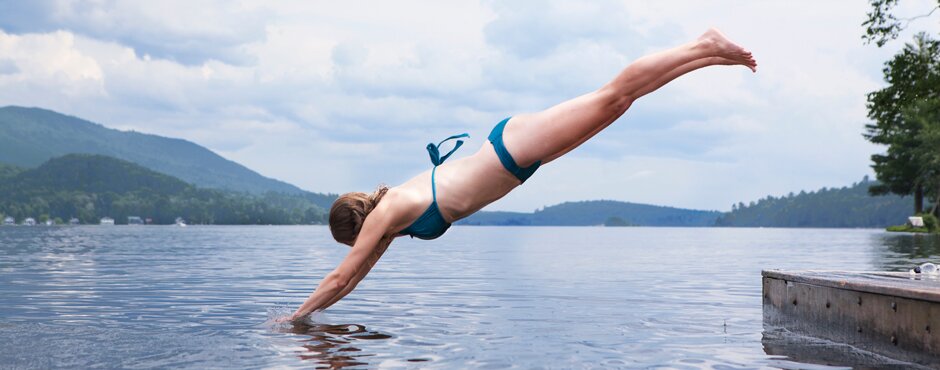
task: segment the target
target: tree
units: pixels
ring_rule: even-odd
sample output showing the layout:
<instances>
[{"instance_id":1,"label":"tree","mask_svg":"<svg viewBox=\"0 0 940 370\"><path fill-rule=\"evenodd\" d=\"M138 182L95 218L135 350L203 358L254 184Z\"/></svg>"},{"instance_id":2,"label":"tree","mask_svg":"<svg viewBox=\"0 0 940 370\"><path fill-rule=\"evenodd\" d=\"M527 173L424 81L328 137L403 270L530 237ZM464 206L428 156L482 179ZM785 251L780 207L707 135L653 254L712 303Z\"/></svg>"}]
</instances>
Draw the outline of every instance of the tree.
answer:
<instances>
[{"instance_id":1,"label":"tree","mask_svg":"<svg viewBox=\"0 0 940 370\"><path fill-rule=\"evenodd\" d=\"M940 7L940 0L937 6L922 14L908 18L898 18L890 12L899 2L899 0L871 0L872 10L867 13L868 19L861 24L866 27L866 32L863 38L867 43L875 42L878 47L882 46L890 40L896 39L901 31L905 29L915 20L932 16Z\"/></svg>"},{"instance_id":2,"label":"tree","mask_svg":"<svg viewBox=\"0 0 940 370\"><path fill-rule=\"evenodd\" d=\"M914 43L909 43L891 60L885 63L884 74L888 86L868 95L868 117L875 121L866 125L866 132L862 135L874 144L888 145L886 153L872 155L873 167L880 184L871 186L869 190L874 196L892 193L900 195L914 195L914 213L919 213L922 208L923 192L924 186L915 154L919 145L918 133L923 126L905 118L904 111L919 101L940 97L940 42L932 39L923 32L915 36Z\"/></svg>"},{"instance_id":3,"label":"tree","mask_svg":"<svg viewBox=\"0 0 940 370\"><path fill-rule=\"evenodd\" d=\"M914 151L914 155L918 163L918 182L928 189L928 196L932 199L934 204L929 212L940 217L940 98L933 99L920 101L905 110L903 114L906 120L921 127L915 139L919 142L919 146Z\"/></svg>"}]
</instances>

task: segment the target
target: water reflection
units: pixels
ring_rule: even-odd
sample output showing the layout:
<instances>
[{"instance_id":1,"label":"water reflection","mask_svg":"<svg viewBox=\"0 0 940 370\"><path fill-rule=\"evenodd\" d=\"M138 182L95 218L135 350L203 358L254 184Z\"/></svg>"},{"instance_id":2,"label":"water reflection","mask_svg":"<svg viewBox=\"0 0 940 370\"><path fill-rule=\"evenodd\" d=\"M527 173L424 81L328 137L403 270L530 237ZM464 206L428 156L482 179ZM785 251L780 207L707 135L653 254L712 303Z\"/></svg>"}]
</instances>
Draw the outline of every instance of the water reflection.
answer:
<instances>
[{"instance_id":1,"label":"water reflection","mask_svg":"<svg viewBox=\"0 0 940 370\"><path fill-rule=\"evenodd\" d=\"M940 235L932 234L886 233L871 234L872 240L871 244L876 250L872 263L877 270L894 271L905 271L924 262L940 262Z\"/></svg>"},{"instance_id":2,"label":"water reflection","mask_svg":"<svg viewBox=\"0 0 940 370\"><path fill-rule=\"evenodd\" d=\"M893 360L867 352L858 350L850 346L801 335L769 324L765 322L761 342L764 352L775 359L768 364L774 367L786 369L836 369L902 367L912 365Z\"/></svg>"},{"instance_id":3,"label":"water reflection","mask_svg":"<svg viewBox=\"0 0 940 370\"><path fill-rule=\"evenodd\" d=\"M364 325L356 324L341 324L337 325L323 324L295 324L289 329L290 333L310 336L304 340L302 347L312 353L298 355L301 360L311 360L326 367L317 367L322 368L340 369L347 367L368 365L365 359L375 355L365 352L355 344L359 341L393 339L391 335L369 330Z\"/></svg>"}]
</instances>

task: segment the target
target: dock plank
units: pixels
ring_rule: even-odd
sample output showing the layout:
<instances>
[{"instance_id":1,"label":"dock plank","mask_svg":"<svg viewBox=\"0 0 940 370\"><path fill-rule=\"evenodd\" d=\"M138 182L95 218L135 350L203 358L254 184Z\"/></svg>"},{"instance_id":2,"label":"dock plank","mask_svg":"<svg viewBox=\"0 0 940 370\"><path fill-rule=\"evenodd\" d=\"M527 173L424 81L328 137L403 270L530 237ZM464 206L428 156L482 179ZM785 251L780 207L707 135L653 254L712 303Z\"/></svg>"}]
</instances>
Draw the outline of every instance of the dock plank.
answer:
<instances>
[{"instance_id":1,"label":"dock plank","mask_svg":"<svg viewBox=\"0 0 940 370\"><path fill-rule=\"evenodd\" d=\"M797 271L763 270L761 276L784 280L840 289L894 296L940 303L940 275L912 274L905 272L857 272L814 270Z\"/></svg>"}]
</instances>

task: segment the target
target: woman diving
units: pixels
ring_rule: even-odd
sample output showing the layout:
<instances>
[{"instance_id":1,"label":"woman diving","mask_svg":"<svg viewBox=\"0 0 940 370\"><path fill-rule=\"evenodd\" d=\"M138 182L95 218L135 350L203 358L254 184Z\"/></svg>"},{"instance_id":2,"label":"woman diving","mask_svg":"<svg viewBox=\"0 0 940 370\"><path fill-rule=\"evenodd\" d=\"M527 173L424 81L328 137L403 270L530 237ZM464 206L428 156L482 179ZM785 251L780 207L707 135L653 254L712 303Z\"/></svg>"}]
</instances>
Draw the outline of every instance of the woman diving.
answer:
<instances>
[{"instance_id":1,"label":"woman diving","mask_svg":"<svg viewBox=\"0 0 940 370\"><path fill-rule=\"evenodd\" d=\"M678 77L699 68L716 65L742 65L756 72L756 63L750 52L730 41L717 30L711 29L694 41L671 49L639 58L624 69L611 81L597 90L536 113L523 114L504 119L497 124L482 147L473 155L443 163L463 142L458 139L454 148L442 156L438 147L446 141L468 136L464 134L453 136L436 145L427 145L434 167L391 189L383 186L371 195L357 192L344 194L337 199L330 210L329 222L332 235L339 242L352 247L345 259L323 279L315 290L289 319L298 321L311 312L325 309L350 293L372 268L396 237L407 235L424 239L433 239L441 236L454 221L466 217L502 197L523 183L539 166L547 164L579 146L619 118L635 100L659 88Z\"/></svg>"}]
</instances>

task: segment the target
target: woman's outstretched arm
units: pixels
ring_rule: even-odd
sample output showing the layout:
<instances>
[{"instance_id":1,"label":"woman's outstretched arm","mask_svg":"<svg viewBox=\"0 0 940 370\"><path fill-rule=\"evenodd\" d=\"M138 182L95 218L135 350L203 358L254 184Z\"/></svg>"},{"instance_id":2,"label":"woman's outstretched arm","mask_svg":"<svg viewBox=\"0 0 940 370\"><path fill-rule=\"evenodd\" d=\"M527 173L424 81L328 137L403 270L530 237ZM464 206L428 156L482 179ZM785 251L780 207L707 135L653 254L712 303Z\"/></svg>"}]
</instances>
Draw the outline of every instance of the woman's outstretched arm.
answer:
<instances>
[{"instance_id":1,"label":"woman's outstretched arm","mask_svg":"<svg viewBox=\"0 0 940 370\"><path fill-rule=\"evenodd\" d=\"M381 239L378 246L372 254L367 260L365 265L346 287L330 301L318 310L325 310L347 295L356 288L358 284L371 270L387 249L393 239L392 237L386 237Z\"/></svg>"},{"instance_id":2,"label":"woman's outstretched arm","mask_svg":"<svg viewBox=\"0 0 940 370\"><path fill-rule=\"evenodd\" d=\"M324 277L316 289L298 309L291 315L291 320L299 320L314 311L324 309L337 301L353 290L355 286L369 271L390 243L391 238L384 235L388 228L387 223L390 218L385 214L386 209L377 209L367 217L351 250L338 267Z\"/></svg>"}]
</instances>

